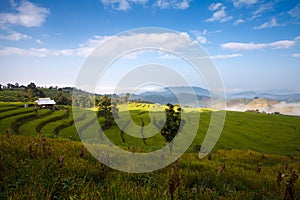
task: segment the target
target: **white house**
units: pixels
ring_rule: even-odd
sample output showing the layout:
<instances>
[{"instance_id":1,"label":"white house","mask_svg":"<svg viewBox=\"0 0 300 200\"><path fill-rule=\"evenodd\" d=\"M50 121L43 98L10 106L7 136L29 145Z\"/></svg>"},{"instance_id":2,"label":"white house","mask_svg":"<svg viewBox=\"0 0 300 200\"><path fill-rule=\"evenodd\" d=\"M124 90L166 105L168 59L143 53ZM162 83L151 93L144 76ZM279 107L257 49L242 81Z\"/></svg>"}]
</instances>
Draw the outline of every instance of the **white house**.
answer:
<instances>
[{"instance_id":1,"label":"white house","mask_svg":"<svg viewBox=\"0 0 300 200\"><path fill-rule=\"evenodd\" d=\"M50 99L51 98L40 98L34 102L38 103L37 104L39 108L52 107L57 103L55 101Z\"/></svg>"}]
</instances>

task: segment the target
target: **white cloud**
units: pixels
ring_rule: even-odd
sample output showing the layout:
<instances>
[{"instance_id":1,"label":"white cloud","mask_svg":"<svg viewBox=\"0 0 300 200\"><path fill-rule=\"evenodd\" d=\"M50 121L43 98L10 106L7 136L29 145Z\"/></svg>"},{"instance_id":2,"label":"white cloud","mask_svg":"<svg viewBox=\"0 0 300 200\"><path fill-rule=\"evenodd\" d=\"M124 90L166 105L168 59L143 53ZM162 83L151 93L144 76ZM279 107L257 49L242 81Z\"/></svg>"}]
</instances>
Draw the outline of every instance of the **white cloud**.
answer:
<instances>
[{"instance_id":1,"label":"white cloud","mask_svg":"<svg viewBox=\"0 0 300 200\"><path fill-rule=\"evenodd\" d=\"M171 60L178 59L180 58L176 56L171 54L164 54L162 55L158 58L163 59L168 59Z\"/></svg>"},{"instance_id":2,"label":"white cloud","mask_svg":"<svg viewBox=\"0 0 300 200\"><path fill-rule=\"evenodd\" d=\"M298 4L292 9L288 11L288 13L290 16L295 18L298 19L300 18L300 3Z\"/></svg>"},{"instance_id":3,"label":"white cloud","mask_svg":"<svg viewBox=\"0 0 300 200\"><path fill-rule=\"evenodd\" d=\"M191 0L184 0L180 1L177 1L174 5L173 7L176 9L181 9L182 10L187 9L190 5Z\"/></svg>"},{"instance_id":4,"label":"white cloud","mask_svg":"<svg viewBox=\"0 0 300 200\"><path fill-rule=\"evenodd\" d=\"M256 18L261 16L264 12L271 10L274 10L274 3L265 3L267 4L263 4L259 6L259 8L252 13L253 15L251 19L252 20Z\"/></svg>"},{"instance_id":5,"label":"white cloud","mask_svg":"<svg viewBox=\"0 0 300 200\"><path fill-rule=\"evenodd\" d=\"M255 4L259 2L259 0L232 0L235 7L243 6L247 6Z\"/></svg>"},{"instance_id":6,"label":"white cloud","mask_svg":"<svg viewBox=\"0 0 300 200\"><path fill-rule=\"evenodd\" d=\"M19 25L27 27L38 27L42 25L45 21L47 16L49 15L50 11L46 8L38 6L28 1L22 1L19 6L14 3L12 5L14 6L15 12L7 13L0 13L0 27L5 27L8 25Z\"/></svg>"},{"instance_id":7,"label":"white cloud","mask_svg":"<svg viewBox=\"0 0 300 200\"><path fill-rule=\"evenodd\" d=\"M32 37L28 35L16 32L12 32L8 35L4 36L5 35L0 35L0 39L14 41L25 40L32 39Z\"/></svg>"},{"instance_id":8,"label":"white cloud","mask_svg":"<svg viewBox=\"0 0 300 200\"><path fill-rule=\"evenodd\" d=\"M145 4L149 1L147 0L130 0L130 2L141 4Z\"/></svg>"},{"instance_id":9,"label":"white cloud","mask_svg":"<svg viewBox=\"0 0 300 200\"><path fill-rule=\"evenodd\" d=\"M167 33L155 33L147 34L143 33L132 35L123 35L114 37L114 40L110 42L108 46L106 47L107 51L106 52L102 52L101 56L109 56L112 52L116 52L122 48L138 48L137 46L143 47L162 46L171 51L175 51L186 48L190 44L194 42L190 38L188 34L184 32L180 33ZM35 56L39 57L54 56L80 56L84 57L90 55L96 47L102 43L106 40L112 38L112 36L94 36L84 44L80 44L77 48L71 49L59 49L61 50L42 48L31 48L27 49L11 47L6 47L0 48L0 56L8 56L12 55L27 56Z\"/></svg>"},{"instance_id":10,"label":"white cloud","mask_svg":"<svg viewBox=\"0 0 300 200\"><path fill-rule=\"evenodd\" d=\"M132 5L136 4L145 5L148 3L148 0L100 0L100 1L105 7L109 7L115 10L124 11L126 11L132 9ZM166 9L170 8L174 9L183 10L187 9L190 5L191 0L157 0L153 3L152 8L157 9L155 8L162 9Z\"/></svg>"},{"instance_id":11,"label":"white cloud","mask_svg":"<svg viewBox=\"0 0 300 200\"><path fill-rule=\"evenodd\" d=\"M205 56L199 57L202 59L215 59L213 60L220 59L228 59L237 57L241 57L243 55L241 54L217 54L219 55Z\"/></svg>"},{"instance_id":12,"label":"white cloud","mask_svg":"<svg viewBox=\"0 0 300 200\"><path fill-rule=\"evenodd\" d=\"M113 9L122 11L126 11L130 9L131 9L131 7L130 3L126 0L100 0L105 7L111 7Z\"/></svg>"},{"instance_id":13,"label":"white cloud","mask_svg":"<svg viewBox=\"0 0 300 200\"><path fill-rule=\"evenodd\" d=\"M295 41L287 40L281 40L283 41L278 41L270 43L237 43L233 42L222 44L221 43L221 47L224 49L235 50L254 50L266 48L271 47L269 48L278 49L285 49L293 47L296 43Z\"/></svg>"},{"instance_id":14,"label":"white cloud","mask_svg":"<svg viewBox=\"0 0 300 200\"><path fill-rule=\"evenodd\" d=\"M101 44L106 40L111 38L111 36L101 36L95 35L86 42L87 43L80 44L78 48L73 51L75 56L88 56L97 46Z\"/></svg>"},{"instance_id":15,"label":"white cloud","mask_svg":"<svg viewBox=\"0 0 300 200\"><path fill-rule=\"evenodd\" d=\"M231 42L229 43L221 44L221 46L223 49L236 50L250 50L261 49L266 47L266 44L262 44L248 43L239 43Z\"/></svg>"},{"instance_id":16,"label":"white cloud","mask_svg":"<svg viewBox=\"0 0 300 200\"><path fill-rule=\"evenodd\" d=\"M275 49L287 49L295 45L296 43L295 41L285 40L281 40L283 41L279 41L268 44L268 46L269 46Z\"/></svg>"},{"instance_id":17,"label":"white cloud","mask_svg":"<svg viewBox=\"0 0 300 200\"><path fill-rule=\"evenodd\" d=\"M254 29L262 29L275 27L280 26L277 22L276 18L272 18L270 21L263 24L259 26L255 26Z\"/></svg>"},{"instance_id":18,"label":"white cloud","mask_svg":"<svg viewBox=\"0 0 300 200\"><path fill-rule=\"evenodd\" d=\"M225 10L227 8L220 3L214 3L210 5L209 8L210 11L214 11L213 16L205 20L207 22L213 22L215 21L224 22L228 21L232 19L232 16L228 16Z\"/></svg>"},{"instance_id":19,"label":"white cloud","mask_svg":"<svg viewBox=\"0 0 300 200\"><path fill-rule=\"evenodd\" d=\"M157 0L154 4L153 6L156 8L165 9L170 7L170 3L168 1L162 0Z\"/></svg>"},{"instance_id":20,"label":"white cloud","mask_svg":"<svg viewBox=\"0 0 300 200\"><path fill-rule=\"evenodd\" d=\"M207 44L208 42L205 36L208 32L207 29L203 30L202 32L193 30L193 31L190 32L194 35L195 35L196 39L197 42L201 44Z\"/></svg>"},{"instance_id":21,"label":"white cloud","mask_svg":"<svg viewBox=\"0 0 300 200\"><path fill-rule=\"evenodd\" d=\"M207 44L208 43L206 38L204 36L200 36L200 35L196 37L196 40L201 44Z\"/></svg>"},{"instance_id":22,"label":"white cloud","mask_svg":"<svg viewBox=\"0 0 300 200\"><path fill-rule=\"evenodd\" d=\"M93 38L89 39L86 43L82 44L80 44L78 48L70 49L61 49L61 50L42 48L31 48L27 49L11 47L5 47L1 49L0 50L0 55L3 56L17 55L22 56L35 56L39 57L56 56L87 56L100 44L109 37L105 36L93 36ZM36 42L40 44L41 43L43 42L38 39L37 38Z\"/></svg>"},{"instance_id":23,"label":"white cloud","mask_svg":"<svg viewBox=\"0 0 300 200\"><path fill-rule=\"evenodd\" d=\"M39 40L41 39L37 39L34 41L38 44L44 44L43 41Z\"/></svg>"},{"instance_id":24,"label":"white cloud","mask_svg":"<svg viewBox=\"0 0 300 200\"><path fill-rule=\"evenodd\" d=\"M300 58L300 53L295 53L290 56L297 58Z\"/></svg>"},{"instance_id":25,"label":"white cloud","mask_svg":"<svg viewBox=\"0 0 300 200\"><path fill-rule=\"evenodd\" d=\"M243 55L241 54L226 54L224 55L220 55L210 56L211 59L224 59L231 58L240 57Z\"/></svg>"},{"instance_id":26,"label":"white cloud","mask_svg":"<svg viewBox=\"0 0 300 200\"><path fill-rule=\"evenodd\" d=\"M176 9L183 10L187 9L190 5L191 0L155 0L157 1L153 4L153 8L165 9L170 8Z\"/></svg>"},{"instance_id":27,"label":"white cloud","mask_svg":"<svg viewBox=\"0 0 300 200\"><path fill-rule=\"evenodd\" d=\"M223 6L223 4L221 3L212 3L209 7L208 9L211 11L215 11L219 9L219 8Z\"/></svg>"},{"instance_id":28,"label":"white cloud","mask_svg":"<svg viewBox=\"0 0 300 200\"><path fill-rule=\"evenodd\" d=\"M48 55L50 55L51 50L50 50L43 48L38 49L34 48L26 49L11 47L6 47L1 49L0 50L0 55L3 56L13 55L30 56L35 56L42 57Z\"/></svg>"},{"instance_id":29,"label":"white cloud","mask_svg":"<svg viewBox=\"0 0 300 200\"><path fill-rule=\"evenodd\" d=\"M246 21L242 19L239 19L235 21L234 24L234 25L238 25L244 23Z\"/></svg>"}]
</instances>

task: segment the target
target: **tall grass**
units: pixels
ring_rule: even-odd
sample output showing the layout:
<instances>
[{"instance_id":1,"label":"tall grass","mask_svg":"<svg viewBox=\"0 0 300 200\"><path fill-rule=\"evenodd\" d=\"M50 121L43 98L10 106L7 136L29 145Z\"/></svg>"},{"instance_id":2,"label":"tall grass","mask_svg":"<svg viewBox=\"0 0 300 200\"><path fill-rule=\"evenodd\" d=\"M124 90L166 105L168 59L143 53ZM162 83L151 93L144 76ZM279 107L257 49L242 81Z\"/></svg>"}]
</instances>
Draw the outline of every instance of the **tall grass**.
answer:
<instances>
[{"instance_id":1,"label":"tall grass","mask_svg":"<svg viewBox=\"0 0 300 200\"><path fill-rule=\"evenodd\" d=\"M287 156L282 156L265 154L263 158L260 152L237 150L220 150L213 154L210 159L199 160L196 153L186 153L179 160L167 167L154 172L141 174L130 174L114 170L100 163L89 154L82 146L80 142L65 140L58 140L40 137L36 138L4 134L0 136L1 141L0 148L0 196L11 199L173 199L209 199L283 199L287 190L287 185L293 173L299 175L300 158L292 160ZM300 199L300 182L297 178L293 183L294 199ZM276 178L279 171L284 175L279 185ZM262 166L261 171L257 174L257 166L260 162ZM219 172L220 166L227 165L223 171ZM47 153L50 148L51 153Z\"/></svg>"}]
</instances>

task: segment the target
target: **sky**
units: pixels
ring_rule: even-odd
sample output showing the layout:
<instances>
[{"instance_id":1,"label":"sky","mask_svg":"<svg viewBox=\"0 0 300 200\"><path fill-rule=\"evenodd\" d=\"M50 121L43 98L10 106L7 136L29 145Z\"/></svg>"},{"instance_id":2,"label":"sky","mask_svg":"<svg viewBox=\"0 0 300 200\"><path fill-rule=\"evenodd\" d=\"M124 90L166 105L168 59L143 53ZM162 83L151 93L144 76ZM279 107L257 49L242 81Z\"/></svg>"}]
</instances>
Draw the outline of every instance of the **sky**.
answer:
<instances>
[{"instance_id":1,"label":"sky","mask_svg":"<svg viewBox=\"0 0 300 200\"><path fill-rule=\"evenodd\" d=\"M76 1L48 0L0 0L0 83L4 85L8 83L17 83L26 85L33 82L40 86L74 86L79 72L88 57L96 47L120 33L133 29L148 27L155 27L173 30L184 36L187 41L191 41L202 47L209 56L217 69L228 93L247 91L267 91L279 93L300 93L300 0L231 0L219 1L185 0L80 0ZM114 79L118 79L143 59L146 65L152 56L156 55L155 61L165 65L173 65L178 68L180 72L185 73L185 78L191 80L191 84L201 86L205 80L195 81L194 73L190 72L182 61L169 54L150 52L148 57L141 54L124 57L122 61L115 63L115 73L120 72ZM177 40L171 36L164 38L163 34L157 34L154 38L155 42L171 42L177 44ZM107 91L114 86L112 78L108 78L102 86ZM129 46L138 41L128 40L124 44Z\"/></svg>"}]
</instances>

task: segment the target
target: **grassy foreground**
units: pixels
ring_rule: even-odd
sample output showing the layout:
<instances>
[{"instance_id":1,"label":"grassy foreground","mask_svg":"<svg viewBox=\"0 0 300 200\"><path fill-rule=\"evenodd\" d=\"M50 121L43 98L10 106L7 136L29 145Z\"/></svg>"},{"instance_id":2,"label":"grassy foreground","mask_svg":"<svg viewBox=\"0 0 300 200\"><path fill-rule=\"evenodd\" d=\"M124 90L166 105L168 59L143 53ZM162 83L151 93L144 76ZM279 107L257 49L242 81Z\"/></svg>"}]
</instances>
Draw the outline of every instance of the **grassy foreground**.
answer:
<instances>
[{"instance_id":1,"label":"grassy foreground","mask_svg":"<svg viewBox=\"0 0 300 200\"><path fill-rule=\"evenodd\" d=\"M82 146L80 142L74 141L45 138L40 137L34 138L18 135L2 134L0 138L0 197L6 199L128 199L181 199L283 199L286 195L290 195L287 184L295 174L299 175L300 169L300 158L292 158L285 156L269 155L246 150L219 150L204 159L199 160L196 153L185 153L178 161L167 167L154 172L141 174L130 174L117 171L105 166L92 157ZM291 189L294 194L294 199L300 199L300 181L295 179Z\"/></svg>"},{"instance_id":2,"label":"grassy foreground","mask_svg":"<svg viewBox=\"0 0 300 200\"><path fill-rule=\"evenodd\" d=\"M79 115L77 119L73 119L72 111L68 106L53 112L47 109L35 111L32 107L24 109L23 104L11 103L0 103L0 199L231 199L293 199L300 199L300 136L300 117L279 115L270 115L255 113L226 112L226 121L220 137L212 153L204 159L198 159L196 151L201 144L209 126L212 111L208 109L197 110L185 107L184 112L188 112L186 122L187 134L200 115L200 124L196 137L186 153L176 162L167 167L150 173L132 174L117 171L106 166L97 161L82 145L78 136L74 121L82 131L83 136L88 136L96 130L90 118L84 115ZM146 139L145 144L142 139L126 134L131 132L136 124L140 126L143 118L146 126L150 121L148 110L154 108L155 114L159 114L160 108L154 105L144 104L130 104L130 114L133 122L127 124L124 132L115 124L104 132L113 143L125 149L133 148L138 152L144 152L153 151L167 144L164 139L159 133L152 137ZM124 115L126 108L120 106L119 115ZM103 118L98 118L99 123L104 124Z\"/></svg>"}]
</instances>

